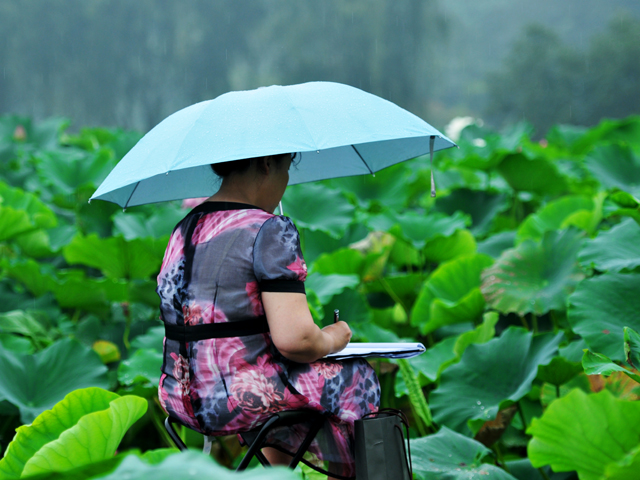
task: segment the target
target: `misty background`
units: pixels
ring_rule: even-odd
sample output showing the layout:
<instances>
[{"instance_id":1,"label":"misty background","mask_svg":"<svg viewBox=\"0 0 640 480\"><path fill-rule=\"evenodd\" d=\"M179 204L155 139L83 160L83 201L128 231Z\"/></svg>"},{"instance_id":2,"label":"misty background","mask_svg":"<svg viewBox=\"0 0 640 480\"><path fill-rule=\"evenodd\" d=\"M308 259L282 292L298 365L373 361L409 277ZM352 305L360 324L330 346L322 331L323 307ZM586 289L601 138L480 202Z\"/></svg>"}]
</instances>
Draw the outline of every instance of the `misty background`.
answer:
<instances>
[{"instance_id":1,"label":"misty background","mask_svg":"<svg viewBox=\"0 0 640 480\"><path fill-rule=\"evenodd\" d=\"M14 113L40 119L57 115L71 119L73 130L85 126L113 126L146 131L177 109L234 90L318 80L346 83L391 100L440 128L457 116L473 116L496 128L521 119L533 124L539 137L555 122L592 126L605 117L617 118L640 113L640 2L636 0L343 0L0 0L0 114Z\"/></svg>"}]
</instances>

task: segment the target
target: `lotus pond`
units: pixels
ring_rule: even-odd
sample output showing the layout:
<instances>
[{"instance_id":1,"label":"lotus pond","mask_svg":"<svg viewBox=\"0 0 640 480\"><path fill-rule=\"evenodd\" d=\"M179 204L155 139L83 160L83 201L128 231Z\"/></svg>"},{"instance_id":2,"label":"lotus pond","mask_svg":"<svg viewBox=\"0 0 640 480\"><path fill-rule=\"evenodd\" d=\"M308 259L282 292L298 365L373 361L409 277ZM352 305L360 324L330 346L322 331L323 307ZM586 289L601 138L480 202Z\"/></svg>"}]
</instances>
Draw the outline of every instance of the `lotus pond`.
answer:
<instances>
[{"instance_id":1,"label":"lotus pond","mask_svg":"<svg viewBox=\"0 0 640 480\"><path fill-rule=\"evenodd\" d=\"M307 284L309 306L318 325L332 321L333 308L351 325L356 341L422 341L429 350L411 360L372 361L381 381L384 406L402 409L410 416L414 473L416 479L634 479L640 466L640 373L640 166L640 116L604 121L595 127L554 126L543 140L533 141L531 126L520 123L498 133L474 124L461 131L458 148L437 153L435 160L436 199L430 198L429 158L418 158L381 171L374 177L352 177L290 187L283 198L285 211L299 228L309 272ZM1 478L180 478L204 475L215 478L317 478L312 471L254 470L240 476L229 470L242 456L235 437L219 438L209 459L198 452L179 453L172 448L162 426L164 415L156 399L162 352L163 329L159 321L155 279L172 228L188 211L181 202L135 207L124 212L111 203L86 201L106 175L141 136L135 132L91 127L69 134L67 121L52 119L37 123L21 116L0 117L0 434ZM186 443L200 449L202 437L183 430Z\"/></svg>"}]
</instances>

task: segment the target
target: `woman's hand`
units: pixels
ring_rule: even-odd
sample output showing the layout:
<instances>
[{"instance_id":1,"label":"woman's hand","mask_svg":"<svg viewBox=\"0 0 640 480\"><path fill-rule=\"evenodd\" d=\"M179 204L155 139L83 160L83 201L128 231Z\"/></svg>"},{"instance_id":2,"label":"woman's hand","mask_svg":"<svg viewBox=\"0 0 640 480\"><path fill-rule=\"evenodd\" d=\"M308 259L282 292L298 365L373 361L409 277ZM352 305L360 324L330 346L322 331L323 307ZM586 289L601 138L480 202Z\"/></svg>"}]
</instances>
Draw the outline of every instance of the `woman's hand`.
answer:
<instances>
[{"instance_id":1,"label":"woman's hand","mask_svg":"<svg viewBox=\"0 0 640 480\"><path fill-rule=\"evenodd\" d=\"M340 321L333 324L327 326L322 329L322 332L329 334L333 340L333 345L329 353L336 353L344 349L349 342L352 336L352 333L347 323L343 321Z\"/></svg>"},{"instance_id":2,"label":"woman's hand","mask_svg":"<svg viewBox=\"0 0 640 480\"><path fill-rule=\"evenodd\" d=\"M301 293L275 292L262 292L262 300L272 339L276 347L284 357L296 362L305 363L312 362L329 354L342 350L346 345L351 337L351 332L348 325L341 321L321 329L315 324L309 311L305 295Z\"/></svg>"}]
</instances>

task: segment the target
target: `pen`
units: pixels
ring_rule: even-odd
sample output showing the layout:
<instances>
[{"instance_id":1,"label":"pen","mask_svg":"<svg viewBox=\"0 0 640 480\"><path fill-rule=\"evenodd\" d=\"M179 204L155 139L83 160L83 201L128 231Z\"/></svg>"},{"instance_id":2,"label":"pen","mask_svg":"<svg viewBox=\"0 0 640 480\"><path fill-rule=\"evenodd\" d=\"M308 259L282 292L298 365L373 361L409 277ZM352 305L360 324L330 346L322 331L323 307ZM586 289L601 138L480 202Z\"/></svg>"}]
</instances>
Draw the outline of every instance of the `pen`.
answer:
<instances>
[{"instance_id":1,"label":"pen","mask_svg":"<svg viewBox=\"0 0 640 480\"><path fill-rule=\"evenodd\" d=\"M339 320L339 311L340 310L336 309L334 311L334 323L337 323Z\"/></svg>"}]
</instances>

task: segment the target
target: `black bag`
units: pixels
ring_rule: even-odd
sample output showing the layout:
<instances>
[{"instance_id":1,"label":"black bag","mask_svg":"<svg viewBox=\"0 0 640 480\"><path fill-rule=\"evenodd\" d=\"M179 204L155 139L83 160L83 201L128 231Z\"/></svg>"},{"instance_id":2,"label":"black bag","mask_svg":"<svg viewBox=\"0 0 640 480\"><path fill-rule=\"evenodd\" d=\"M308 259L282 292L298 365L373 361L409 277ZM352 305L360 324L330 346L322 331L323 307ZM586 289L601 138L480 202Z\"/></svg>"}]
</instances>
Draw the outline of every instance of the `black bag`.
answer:
<instances>
[{"instance_id":1,"label":"black bag","mask_svg":"<svg viewBox=\"0 0 640 480\"><path fill-rule=\"evenodd\" d=\"M362 419L355 421L355 452L356 480L411 480L412 474L410 451L410 445L408 459L402 427L403 423L407 434L407 445L409 440L407 418L401 411L393 409L382 409L377 412L365 415Z\"/></svg>"}]
</instances>

